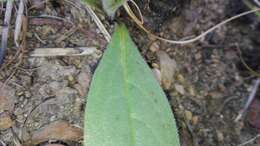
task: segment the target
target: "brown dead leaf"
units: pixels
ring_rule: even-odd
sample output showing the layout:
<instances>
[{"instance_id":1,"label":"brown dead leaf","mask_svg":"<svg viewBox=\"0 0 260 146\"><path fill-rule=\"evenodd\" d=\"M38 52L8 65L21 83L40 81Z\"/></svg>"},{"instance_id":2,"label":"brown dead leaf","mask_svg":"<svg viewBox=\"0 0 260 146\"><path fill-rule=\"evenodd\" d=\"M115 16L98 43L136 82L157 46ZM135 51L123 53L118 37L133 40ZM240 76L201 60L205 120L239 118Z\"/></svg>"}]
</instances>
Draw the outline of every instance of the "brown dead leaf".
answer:
<instances>
[{"instance_id":1,"label":"brown dead leaf","mask_svg":"<svg viewBox=\"0 0 260 146\"><path fill-rule=\"evenodd\" d=\"M73 141L77 141L82 139L83 137L83 130L80 128L73 126L67 122L65 121L57 121L55 122L50 124L40 129L32 134L32 144L36 145L45 141L52 140L61 140L66 141L64 140Z\"/></svg>"},{"instance_id":2,"label":"brown dead leaf","mask_svg":"<svg viewBox=\"0 0 260 146\"><path fill-rule=\"evenodd\" d=\"M162 84L163 88L168 90L171 86L172 83L174 79L174 75L177 70L177 65L175 61L176 60L171 59L168 54L162 51L158 51L157 54L158 58L160 62L161 76Z\"/></svg>"},{"instance_id":3,"label":"brown dead leaf","mask_svg":"<svg viewBox=\"0 0 260 146\"><path fill-rule=\"evenodd\" d=\"M14 109L14 105L12 101L7 98L9 97L3 96L0 95L0 112L8 111L12 111Z\"/></svg>"},{"instance_id":4,"label":"brown dead leaf","mask_svg":"<svg viewBox=\"0 0 260 146\"><path fill-rule=\"evenodd\" d=\"M31 0L30 3L31 7L30 5L30 9L37 9L41 10L45 8L45 5L46 1L38 0Z\"/></svg>"},{"instance_id":5,"label":"brown dead leaf","mask_svg":"<svg viewBox=\"0 0 260 146\"><path fill-rule=\"evenodd\" d=\"M248 117L248 121L251 126L257 131L260 132L260 101L259 99L255 99L252 103L249 110Z\"/></svg>"},{"instance_id":6,"label":"brown dead leaf","mask_svg":"<svg viewBox=\"0 0 260 146\"><path fill-rule=\"evenodd\" d=\"M15 91L10 87L0 82L0 113L6 111L12 112L14 108L14 103Z\"/></svg>"},{"instance_id":7,"label":"brown dead leaf","mask_svg":"<svg viewBox=\"0 0 260 146\"><path fill-rule=\"evenodd\" d=\"M79 90L82 97L86 96L86 94L88 90L90 83L91 78L89 73L85 71L82 71L78 76L77 80L79 84L79 87L76 88Z\"/></svg>"},{"instance_id":8,"label":"brown dead leaf","mask_svg":"<svg viewBox=\"0 0 260 146\"><path fill-rule=\"evenodd\" d=\"M2 113L1 115L0 113L0 130L5 130L11 128L13 125L13 121L12 121L10 116L6 113Z\"/></svg>"}]
</instances>

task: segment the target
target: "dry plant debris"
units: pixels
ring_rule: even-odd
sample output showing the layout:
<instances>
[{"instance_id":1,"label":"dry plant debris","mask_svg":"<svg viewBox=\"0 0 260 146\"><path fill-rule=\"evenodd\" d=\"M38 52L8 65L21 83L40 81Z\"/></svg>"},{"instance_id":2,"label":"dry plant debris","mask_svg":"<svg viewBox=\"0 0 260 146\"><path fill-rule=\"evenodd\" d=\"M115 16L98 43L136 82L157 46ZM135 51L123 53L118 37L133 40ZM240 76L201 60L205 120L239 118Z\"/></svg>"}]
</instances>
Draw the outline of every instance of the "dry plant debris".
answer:
<instances>
[{"instance_id":1,"label":"dry plant debris","mask_svg":"<svg viewBox=\"0 0 260 146\"><path fill-rule=\"evenodd\" d=\"M50 140L55 140L72 141L77 141L82 140L83 136L83 130L80 128L76 127L65 121L57 121L52 123L32 133L32 144L36 145L43 142Z\"/></svg>"}]
</instances>

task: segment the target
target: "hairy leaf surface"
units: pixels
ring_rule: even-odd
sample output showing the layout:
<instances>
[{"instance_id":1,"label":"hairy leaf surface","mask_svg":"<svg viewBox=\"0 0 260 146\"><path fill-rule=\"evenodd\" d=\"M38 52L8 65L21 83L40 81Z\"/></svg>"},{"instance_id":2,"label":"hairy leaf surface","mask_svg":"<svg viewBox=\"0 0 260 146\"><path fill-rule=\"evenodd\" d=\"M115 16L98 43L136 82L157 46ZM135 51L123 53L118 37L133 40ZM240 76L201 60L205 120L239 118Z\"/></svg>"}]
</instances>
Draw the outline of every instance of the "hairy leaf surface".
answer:
<instances>
[{"instance_id":1,"label":"hairy leaf surface","mask_svg":"<svg viewBox=\"0 0 260 146\"><path fill-rule=\"evenodd\" d=\"M174 118L166 97L160 86L155 79L151 71L139 52L137 48L131 39L125 26L120 25L116 29L111 42L108 47L94 75L88 96L85 115L85 146L179 146L179 140Z\"/></svg>"}]
</instances>

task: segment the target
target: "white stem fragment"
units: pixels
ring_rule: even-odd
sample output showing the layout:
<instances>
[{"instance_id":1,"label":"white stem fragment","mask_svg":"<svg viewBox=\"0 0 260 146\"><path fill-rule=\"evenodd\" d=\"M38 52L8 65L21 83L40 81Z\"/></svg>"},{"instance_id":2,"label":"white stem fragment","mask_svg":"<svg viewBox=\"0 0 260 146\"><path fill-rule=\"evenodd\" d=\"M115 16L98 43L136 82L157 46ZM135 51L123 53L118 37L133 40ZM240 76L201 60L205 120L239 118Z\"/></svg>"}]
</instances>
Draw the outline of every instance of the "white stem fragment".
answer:
<instances>
[{"instance_id":1,"label":"white stem fragment","mask_svg":"<svg viewBox=\"0 0 260 146\"><path fill-rule=\"evenodd\" d=\"M254 0L254 1L258 6L259 8L260 6L260 1L258 0Z\"/></svg>"},{"instance_id":2,"label":"white stem fragment","mask_svg":"<svg viewBox=\"0 0 260 146\"><path fill-rule=\"evenodd\" d=\"M79 56L92 55L99 52L95 47L78 47L76 48L36 48L30 55L30 56L35 57L45 57L62 56Z\"/></svg>"},{"instance_id":3,"label":"white stem fragment","mask_svg":"<svg viewBox=\"0 0 260 146\"><path fill-rule=\"evenodd\" d=\"M24 0L20 0L18 11L16 20L15 25L14 40L17 48L18 46L19 48L19 42L18 44L20 33L21 33L22 23L22 19L24 11Z\"/></svg>"},{"instance_id":4,"label":"white stem fragment","mask_svg":"<svg viewBox=\"0 0 260 146\"><path fill-rule=\"evenodd\" d=\"M2 31L2 38L1 42L0 55L0 65L3 61L4 55L5 55L5 51L7 47L8 36L9 32L10 22L12 13L13 5L13 0L9 0L8 2L7 0L6 9L4 21L4 25Z\"/></svg>"},{"instance_id":5,"label":"white stem fragment","mask_svg":"<svg viewBox=\"0 0 260 146\"><path fill-rule=\"evenodd\" d=\"M6 146L6 145L1 139L0 141L0 145L2 146Z\"/></svg>"},{"instance_id":6,"label":"white stem fragment","mask_svg":"<svg viewBox=\"0 0 260 146\"><path fill-rule=\"evenodd\" d=\"M109 41L110 43L111 37L111 36L108 31L107 31L105 27L101 21L92 9L87 3L86 5L86 9L87 11L90 15L96 24L97 26L100 30L104 36L108 43Z\"/></svg>"},{"instance_id":7,"label":"white stem fragment","mask_svg":"<svg viewBox=\"0 0 260 146\"><path fill-rule=\"evenodd\" d=\"M235 120L235 122L238 122L242 117L249 107L254 99L258 89L260 82L260 78L258 78L255 83L251 93L250 94L246 103L243 109L241 110L240 111L238 115Z\"/></svg>"},{"instance_id":8,"label":"white stem fragment","mask_svg":"<svg viewBox=\"0 0 260 146\"><path fill-rule=\"evenodd\" d=\"M260 137L260 134L257 135L251 139L250 139L247 141L243 143L238 145L239 146L244 146L248 145L252 143L257 139Z\"/></svg>"}]
</instances>

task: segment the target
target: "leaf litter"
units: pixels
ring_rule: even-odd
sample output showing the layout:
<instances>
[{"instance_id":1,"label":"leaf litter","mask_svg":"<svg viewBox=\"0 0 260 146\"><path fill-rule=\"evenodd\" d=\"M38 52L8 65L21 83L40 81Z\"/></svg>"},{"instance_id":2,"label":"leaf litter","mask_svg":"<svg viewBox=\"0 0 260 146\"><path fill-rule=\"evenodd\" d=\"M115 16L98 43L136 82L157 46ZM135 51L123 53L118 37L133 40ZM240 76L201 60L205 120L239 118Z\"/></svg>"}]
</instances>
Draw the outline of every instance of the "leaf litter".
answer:
<instances>
[{"instance_id":1,"label":"leaf litter","mask_svg":"<svg viewBox=\"0 0 260 146\"><path fill-rule=\"evenodd\" d=\"M256 134L248 130L247 121L242 121L238 123L234 123L234 119L240 109L242 109L244 99L248 97L248 92L247 88L252 84L247 79L242 76L236 66L238 58L235 56L231 58L225 54L230 51L237 52L234 48L238 46L244 51L257 48L257 44L251 41L252 37L257 42L256 36L252 35L252 31L257 33L239 20L234 23L226 26L207 36L197 44L192 44L188 46L179 46L171 45L160 42L159 50L163 50L167 54L174 59L179 68L179 74L182 74L186 83L175 79L171 86L180 85L192 94L192 96L175 94L174 87L169 91L175 97L169 97L170 102L174 107L178 121L178 126L182 128L180 132L184 139L189 144L198 142L202 145L223 145L232 144L237 145L255 137ZM38 58L33 58L25 59L19 68L17 74L6 84L16 91L23 91L23 94L15 95L15 103L14 114L17 118L16 125L19 129L27 114L40 102L47 97L53 94L54 89L59 90L63 89L64 94L60 94L59 100L63 95L68 102L69 100L71 106L61 103L62 106L68 114L46 113L51 118L39 118L43 112L35 112L26 129L32 132L52 122L51 120L66 119L82 126L82 119L83 109L81 108L81 118L77 116L70 118L72 112L67 112L74 108L75 99L80 99L87 92L83 91L78 97L74 98L75 93L79 93L77 87L79 73L90 72L90 77L97 65L99 58L91 55L83 57L68 57L48 58L44 59ZM71 19L76 25L79 21L84 27L66 39L58 43L54 41L70 29L72 23L65 23L65 29L62 22L64 21L46 17L29 18L30 29L27 33L28 39L28 52L32 51L36 48L82 47L91 46L97 46L97 49L104 50L106 41L91 20L89 16L82 17L83 23L68 12L63 13ZM180 15L183 19L184 23L177 24L177 29L181 31L179 36L186 36L194 34L209 27L223 19L228 14L224 7L230 8L229 1L211 1L192 2L186 7ZM150 42L148 38L143 35L136 29L134 24L129 24L132 36L140 49L149 64L160 64L156 54L158 47L153 48L153 52L148 51ZM172 32L175 28L170 27L169 21L176 22L175 16L162 17L164 21L158 21L151 16L147 16L146 23L154 29L161 32L163 36L171 38L179 37ZM30 15L37 16L45 14L61 17L63 9L53 10L49 3L34 8L29 11ZM0 141L5 143L12 144L9 130L0 131ZM12 67L0 71L0 80L4 82L7 76L11 74ZM192 113L192 124L182 123L186 110ZM148 14L154 14L158 15L158 11L153 11L153 7L147 6L140 10L145 11L144 15ZM49 106L54 112L59 102L50 101L50 104L43 104L41 108L44 109ZM7 48L7 59L13 55L15 48ZM75 83L70 84L68 78L71 74L76 80ZM110 33L112 28L106 20L102 19ZM48 69L53 65L59 67L49 74ZM227 101L223 107L222 113L216 112L223 103L223 101ZM35 37L34 32L47 43L45 44ZM65 9L72 10L70 5L65 2ZM72 66L75 67L75 71L68 71ZM64 74L59 74L65 70L70 73ZM236 95L239 98L228 99ZM156 73L161 72L158 66ZM82 107L83 102L77 107ZM44 72L38 71L41 69L45 70ZM86 89L88 85L82 85ZM190 83L192 87L185 85ZM192 137L189 132L186 131L192 131ZM102 14L96 13L104 18ZM191 127L190 130L184 127ZM64 96L70 94L74 96ZM255 125L252 121L250 125ZM177 7L176 12L180 10ZM190 126L181 126L188 124ZM128 18L125 22L129 22ZM85 65L87 69L83 69ZM159 23L152 23L156 21Z\"/></svg>"}]
</instances>

